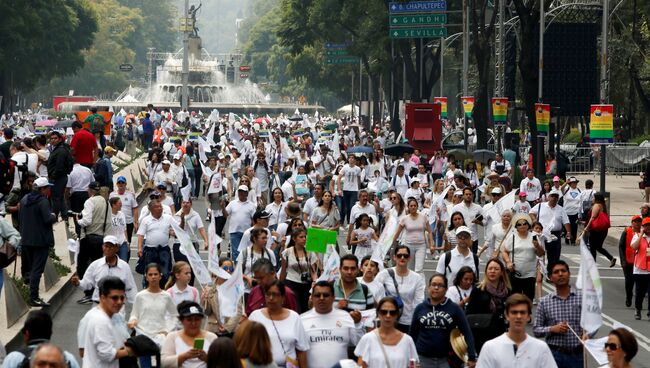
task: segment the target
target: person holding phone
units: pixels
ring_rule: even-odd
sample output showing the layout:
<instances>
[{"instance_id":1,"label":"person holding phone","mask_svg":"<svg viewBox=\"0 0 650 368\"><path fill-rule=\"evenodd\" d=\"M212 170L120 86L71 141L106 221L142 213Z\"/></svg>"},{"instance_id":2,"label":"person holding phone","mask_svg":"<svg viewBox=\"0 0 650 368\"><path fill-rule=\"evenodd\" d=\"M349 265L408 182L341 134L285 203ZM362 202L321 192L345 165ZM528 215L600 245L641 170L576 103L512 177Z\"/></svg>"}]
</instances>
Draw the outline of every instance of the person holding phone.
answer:
<instances>
[{"instance_id":1,"label":"person holding phone","mask_svg":"<svg viewBox=\"0 0 650 368\"><path fill-rule=\"evenodd\" d=\"M217 339L217 335L211 332L201 329L204 316L203 310L198 303L191 301L182 301L177 307L179 318L182 325L182 329L177 331L170 332L165 339L161 349L161 360L163 368L207 368L207 351L212 342Z\"/></svg>"}]
</instances>

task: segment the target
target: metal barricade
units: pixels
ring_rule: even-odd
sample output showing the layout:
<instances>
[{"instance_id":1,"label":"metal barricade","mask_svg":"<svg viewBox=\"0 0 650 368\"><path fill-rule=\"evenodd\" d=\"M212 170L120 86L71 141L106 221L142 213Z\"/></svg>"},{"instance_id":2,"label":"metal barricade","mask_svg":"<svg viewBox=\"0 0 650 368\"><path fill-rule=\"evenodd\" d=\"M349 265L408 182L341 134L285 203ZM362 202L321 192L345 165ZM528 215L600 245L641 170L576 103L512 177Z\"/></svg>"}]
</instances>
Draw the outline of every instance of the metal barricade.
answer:
<instances>
[{"instance_id":1,"label":"metal barricade","mask_svg":"<svg viewBox=\"0 0 650 368\"><path fill-rule=\"evenodd\" d=\"M615 145L613 146L608 146L606 150L606 160L605 164L607 173L615 175L637 175L644 169L646 164L650 163L650 147L643 147L627 145L623 146ZM588 174L600 171L600 149L597 145L593 147L577 147L571 151L569 150L564 151L569 161L567 169L567 174Z\"/></svg>"}]
</instances>

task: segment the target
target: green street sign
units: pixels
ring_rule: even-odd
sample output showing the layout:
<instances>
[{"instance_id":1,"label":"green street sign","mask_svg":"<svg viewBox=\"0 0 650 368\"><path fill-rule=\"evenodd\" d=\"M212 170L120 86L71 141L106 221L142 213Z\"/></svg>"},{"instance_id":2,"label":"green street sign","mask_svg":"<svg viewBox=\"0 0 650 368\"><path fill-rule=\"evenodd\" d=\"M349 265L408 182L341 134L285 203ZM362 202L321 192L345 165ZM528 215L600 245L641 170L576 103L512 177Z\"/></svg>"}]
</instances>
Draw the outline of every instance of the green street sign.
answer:
<instances>
[{"instance_id":1,"label":"green street sign","mask_svg":"<svg viewBox=\"0 0 650 368\"><path fill-rule=\"evenodd\" d=\"M359 58L350 56L348 57L330 57L326 58L326 63L329 64L333 65L344 64L354 64L359 63Z\"/></svg>"},{"instance_id":2,"label":"green street sign","mask_svg":"<svg viewBox=\"0 0 650 368\"><path fill-rule=\"evenodd\" d=\"M337 49L335 50L327 50L326 52L326 56L346 56L349 54L347 49Z\"/></svg>"},{"instance_id":3,"label":"green street sign","mask_svg":"<svg viewBox=\"0 0 650 368\"><path fill-rule=\"evenodd\" d=\"M410 15L390 15L389 19L389 23L390 27L397 27L413 25L441 25L447 23L447 14L412 14Z\"/></svg>"},{"instance_id":4,"label":"green street sign","mask_svg":"<svg viewBox=\"0 0 650 368\"><path fill-rule=\"evenodd\" d=\"M394 28L389 31L390 38L438 38L447 36L447 28L441 27L425 27L421 28Z\"/></svg>"}]
</instances>

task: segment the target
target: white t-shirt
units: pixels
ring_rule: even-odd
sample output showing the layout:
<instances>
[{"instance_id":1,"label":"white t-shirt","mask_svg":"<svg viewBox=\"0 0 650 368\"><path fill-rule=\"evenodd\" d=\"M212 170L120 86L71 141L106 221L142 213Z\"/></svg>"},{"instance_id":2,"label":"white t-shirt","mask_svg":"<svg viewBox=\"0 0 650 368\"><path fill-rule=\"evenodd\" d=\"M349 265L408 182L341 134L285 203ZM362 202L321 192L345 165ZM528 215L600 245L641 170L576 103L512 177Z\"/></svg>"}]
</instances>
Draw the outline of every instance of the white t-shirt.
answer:
<instances>
[{"instance_id":1,"label":"white t-shirt","mask_svg":"<svg viewBox=\"0 0 650 368\"><path fill-rule=\"evenodd\" d=\"M317 313L313 308L300 316L304 328L309 339L310 348L307 354L307 359L309 363L309 367L316 368L330 368L343 359L347 359L347 347L356 345L363 333L361 328L356 328L354 322L348 313L342 310L334 308L330 313L324 314Z\"/></svg>"},{"instance_id":2,"label":"white t-shirt","mask_svg":"<svg viewBox=\"0 0 650 368\"><path fill-rule=\"evenodd\" d=\"M466 266L470 267L474 272L477 276L477 272L473 254L470 250L466 256L462 255L458 250L456 246L450 251L451 257L447 268L445 271L445 265L447 253L446 252L441 255L438 261L436 272L446 275L448 281L448 285L452 285L458 271L461 267Z\"/></svg>"},{"instance_id":3,"label":"white t-shirt","mask_svg":"<svg viewBox=\"0 0 650 368\"><path fill-rule=\"evenodd\" d=\"M183 229L187 232L192 242L198 242L198 235L200 229L204 228L203 221L198 213L194 210L190 208L190 212L185 217L185 221ZM180 227L181 222L181 218L182 210L180 210L175 214L174 218Z\"/></svg>"},{"instance_id":4,"label":"white t-shirt","mask_svg":"<svg viewBox=\"0 0 650 368\"><path fill-rule=\"evenodd\" d=\"M537 257L535 253L535 248L533 244L533 235L530 231L525 239L521 239L517 232L513 232L513 234L508 234L508 237L504 241L502 247L509 254L511 261L515 266L517 272L521 274L520 278L528 278L535 277L536 271ZM514 239L514 256L513 253L513 237Z\"/></svg>"},{"instance_id":5,"label":"white t-shirt","mask_svg":"<svg viewBox=\"0 0 650 368\"><path fill-rule=\"evenodd\" d=\"M531 180L527 177L521 180L520 187L520 191L525 192L527 201L534 201L538 199L540 195L542 188L540 181L535 177Z\"/></svg>"},{"instance_id":6,"label":"white t-shirt","mask_svg":"<svg viewBox=\"0 0 650 368\"><path fill-rule=\"evenodd\" d=\"M310 349L309 338L306 333L299 315L295 312L289 309L289 316L283 320L269 320L262 312L262 310L256 310L249 316L249 320L258 322L264 325L268 333L272 347L272 352L274 361L278 367L285 367L285 357L287 355L293 359L297 359L296 350L303 351L307 351Z\"/></svg>"},{"instance_id":7,"label":"white t-shirt","mask_svg":"<svg viewBox=\"0 0 650 368\"><path fill-rule=\"evenodd\" d=\"M543 341L528 335L524 341L520 343L515 353L514 347L516 344L505 333L500 336L486 342L482 347L476 367L479 368L520 368L524 367L529 368L557 368L557 365L547 344Z\"/></svg>"},{"instance_id":8,"label":"white t-shirt","mask_svg":"<svg viewBox=\"0 0 650 368\"><path fill-rule=\"evenodd\" d=\"M563 203L563 207L567 215L576 215L580 212L582 205L582 197L581 190L577 187L574 189L570 187L564 192L563 199L564 197Z\"/></svg>"},{"instance_id":9,"label":"white t-shirt","mask_svg":"<svg viewBox=\"0 0 650 368\"><path fill-rule=\"evenodd\" d=\"M279 224L286 221L286 214L285 209L288 202L283 202L279 205L274 202L272 202L267 205L265 209L271 216L269 219L269 226Z\"/></svg>"},{"instance_id":10,"label":"white t-shirt","mask_svg":"<svg viewBox=\"0 0 650 368\"><path fill-rule=\"evenodd\" d=\"M358 282L359 282L364 285L366 285L372 294L375 301L377 303L383 298L385 297L386 293L386 292L383 285L376 280L376 278L371 282L369 283L365 282L365 281L362 276L357 278Z\"/></svg>"},{"instance_id":11,"label":"white t-shirt","mask_svg":"<svg viewBox=\"0 0 650 368\"><path fill-rule=\"evenodd\" d=\"M303 214L307 214L309 216L318 205L319 201L315 197L311 197L305 201L303 209Z\"/></svg>"},{"instance_id":12,"label":"white t-shirt","mask_svg":"<svg viewBox=\"0 0 650 368\"><path fill-rule=\"evenodd\" d=\"M554 207L550 207L547 202L537 204L531 209L530 214L537 216L536 220L540 222L543 226L545 230L549 230L550 232L561 231L562 229L562 225L570 223L567 214L564 209L560 206L556 204Z\"/></svg>"},{"instance_id":13,"label":"white t-shirt","mask_svg":"<svg viewBox=\"0 0 650 368\"><path fill-rule=\"evenodd\" d=\"M38 176L41 177L48 177L47 162L40 162L40 166L38 166ZM47 149L44 148L40 150L39 149L38 153L44 156L46 160L49 159L50 153L51 152Z\"/></svg>"},{"instance_id":14,"label":"white t-shirt","mask_svg":"<svg viewBox=\"0 0 650 368\"><path fill-rule=\"evenodd\" d=\"M407 334L403 334L399 342L395 345L386 345L381 342L380 338L376 332L372 331L364 335L355 349L354 354L362 359L366 363L368 367L376 368L393 367L408 367L410 359L414 359L419 361L419 359L415 345L411 337ZM386 361L386 356L390 360L388 365ZM386 353L385 356L382 350L382 345Z\"/></svg>"},{"instance_id":15,"label":"white t-shirt","mask_svg":"<svg viewBox=\"0 0 650 368\"><path fill-rule=\"evenodd\" d=\"M358 166L351 167L348 163L340 170L340 175L344 175L344 179L342 183L343 188L341 189L344 191L359 191L359 178L361 174L362 169Z\"/></svg>"},{"instance_id":16,"label":"white t-shirt","mask_svg":"<svg viewBox=\"0 0 650 368\"><path fill-rule=\"evenodd\" d=\"M122 211L118 211L116 215L111 213L112 229L110 234L116 237L119 245L120 245L127 240L125 235L126 227L126 222L124 213ZM130 238L129 241L130 243Z\"/></svg>"},{"instance_id":17,"label":"white t-shirt","mask_svg":"<svg viewBox=\"0 0 650 368\"><path fill-rule=\"evenodd\" d=\"M232 233L243 232L250 227L253 216L256 210L256 206L252 203L248 201L242 202L237 199L237 200L230 202L226 208L229 217L228 221L229 225L228 233Z\"/></svg>"},{"instance_id":18,"label":"white t-shirt","mask_svg":"<svg viewBox=\"0 0 650 368\"><path fill-rule=\"evenodd\" d=\"M274 266L277 264L274 252L266 247L264 252L258 253L257 251L253 251L252 245L240 251L238 256L237 263L244 261L242 265L243 269L243 274L253 277L253 270L252 272L253 265L256 261L262 258L269 259Z\"/></svg>"},{"instance_id":19,"label":"white t-shirt","mask_svg":"<svg viewBox=\"0 0 650 368\"><path fill-rule=\"evenodd\" d=\"M450 285L446 293L446 297L450 300L457 304L459 304L461 299L464 299L470 295L473 289L471 285L469 289L462 289L461 287L453 285L450 284Z\"/></svg>"},{"instance_id":20,"label":"white t-shirt","mask_svg":"<svg viewBox=\"0 0 650 368\"><path fill-rule=\"evenodd\" d=\"M171 224L174 220L172 216L163 213L157 220L152 215L146 216L141 222L137 234L145 237L143 246L153 247L169 245L169 230L172 229Z\"/></svg>"},{"instance_id":21,"label":"white t-shirt","mask_svg":"<svg viewBox=\"0 0 650 368\"><path fill-rule=\"evenodd\" d=\"M138 207L138 203L133 193L129 191L125 191L124 194L119 194L116 190L110 194L109 198L115 197L119 197L122 203L122 207L121 210L124 214L127 224L130 224L134 222L133 213L133 209Z\"/></svg>"},{"instance_id":22,"label":"white t-shirt","mask_svg":"<svg viewBox=\"0 0 650 368\"><path fill-rule=\"evenodd\" d=\"M241 252L246 248L253 245L253 243L251 239L251 234L252 230L256 227L250 227L243 233L239 246L238 251ZM264 228L268 236L267 241L266 248L270 249L273 244L273 240L271 231L267 228Z\"/></svg>"},{"instance_id":23,"label":"white t-shirt","mask_svg":"<svg viewBox=\"0 0 650 368\"><path fill-rule=\"evenodd\" d=\"M483 215L483 208L479 205L475 203L471 203L469 207L463 202L456 204L452 209L450 213L451 215L455 212L460 212L463 216L465 223L470 229L472 233L471 235L472 241L478 240L478 225L472 222L476 217L478 215Z\"/></svg>"},{"instance_id":24,"label":"white t-shirt","mask_svg":"<svg viewBox=\"0 0 650 368\"><path fill-rule=\"evenodd\" d=\"M32 172L37 173L38 156L37 154L33 154L20 151L15 153L11 158L11 160L15 161L17 167L24 165L27 161L27 169ZM16 173L20 173L18 175L14 175L14 181L13 188L17 188L20 187L20 181L23 175L21 171L16 168Z\"/></svg>"},{"instance_id":25,"label":"white t-shirt","mask_svg":"<svg viewBox=\"0 0 650 368\"><path fill-rule=\"evenodd\" d=\"M94 176L92 171L88 168L79 164L75 164L70 174L68 174L68 180L66 186L68 188L70 188L70 193L79 192L87 192L89 186L92 181L94 181Z\"/></svg>"},{"instance_id":26,"label":"white t-shirt","mask_svg":"<svg viewBox=\"0 0 650 368\"><path fill-rule=\"evenodd\" d=\"M402 315L399 320L400 324L410 325L414 310L417 305L424 301L425 283L423 277L413 271L409 271L408 275L404 277L400 276L394 268L391 269L395 271L395 280L399 290L399 294L404 304ZM383 285L387 295L394 296L398 294L395 288L395 284L389 274L387 269L384 269L376 276L375 280Z\"/></svg>"},{"instance_id":27,"label":"white t-shirt","mask_svg":"<svg viewBox=\"0 0 650 368\"><path fill-rule=\"evenodd\" d=\"M115 357L117 350L123 346L125 341L119 331L113 325L111 318L100 308L93 308L87 313L85 318L87 322L86 327L83 363L83 367L104 368L119 368L119 362Z\"/></svg>"}]
</instances>

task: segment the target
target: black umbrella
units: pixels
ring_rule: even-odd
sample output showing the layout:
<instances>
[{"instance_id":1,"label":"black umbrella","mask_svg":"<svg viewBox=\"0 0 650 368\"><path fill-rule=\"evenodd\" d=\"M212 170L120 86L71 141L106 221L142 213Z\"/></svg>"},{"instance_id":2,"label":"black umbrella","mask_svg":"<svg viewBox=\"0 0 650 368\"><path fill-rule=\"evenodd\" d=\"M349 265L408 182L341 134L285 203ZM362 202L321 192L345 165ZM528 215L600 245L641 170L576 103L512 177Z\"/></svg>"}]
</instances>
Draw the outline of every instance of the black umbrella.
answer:
<instances>
[{"instance_id":1,"label":"black umbrella","mask_svg":"<svg viewBox=\"0 0 650 368\"><path fill-rule=\"evenodd\" d=\"M496 158L495 157L495 152L490 150L482 149L480 150L476 150L472 153L474 161L481 162L487 162L487 160Z\"/></svg>"},{"instance_id":2,"label":"black umbrella","mask_svg":"<svg viewBox=\"0 0 650 368\"><path fill-rule=\"evenodd\" d=\"M302 121L303 119L303 117L302 116L298 114L296 114L292 115L292 116L288 118L288 120L293 121Z\"/></svg>"},{"instance_id":3,"label":"black umbrella","mask_svg":"<svg viewBox=\"0 0 650 368\"><path fill-rule=\"evenodd\" d=\"M397 156L401 156L405 153L412 153L414 152L414 148L410 144L404 143L399 143L401 144L396 144L390 145L385 147L384 152L387 155Z\"/></svg>"},{"instance_id":4,"label":"black umbrella","mask_svg":"<svg viewBox=\"0 0 650 368\"><path fill-rule=\"evenodd\" d=\"M470 157L470 155L465 150L461 149L453 149L448 151L447 152L447 156L453 155L454 156L456 160L463 160Z\"/></svg>"}]
</instances>

